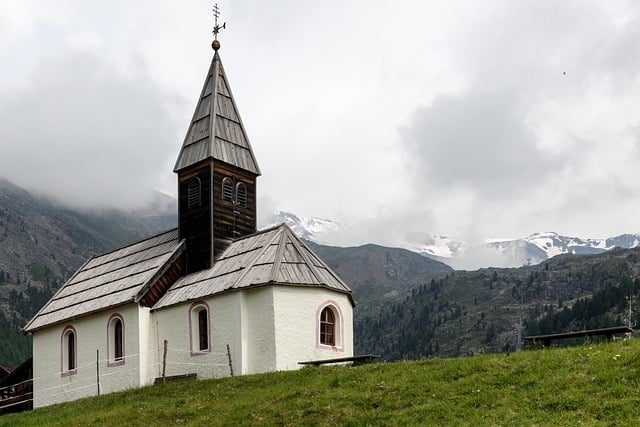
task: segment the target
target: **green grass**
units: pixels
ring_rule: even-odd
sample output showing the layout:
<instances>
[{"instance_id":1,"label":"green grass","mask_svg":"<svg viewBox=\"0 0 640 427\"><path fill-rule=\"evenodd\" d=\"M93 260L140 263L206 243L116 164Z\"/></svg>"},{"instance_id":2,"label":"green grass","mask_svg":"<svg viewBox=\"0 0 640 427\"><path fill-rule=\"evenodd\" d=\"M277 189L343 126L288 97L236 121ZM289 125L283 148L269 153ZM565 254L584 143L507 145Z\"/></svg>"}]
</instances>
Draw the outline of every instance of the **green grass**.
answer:
<instances>
[{"instance_id":1,"label":"green grass","mask_svg":"<svg viewBox=\"0 0 640 427\"><path fill-rule=\"evenodd\" d=\"M213 380L175 383L138 389L56 405L31 412L0 417L0 426L51 426L220 425L472 425L537 425L541 426L574 425L640 425L640 339L557 349L534 350L510 354L488 355L464 358L369 364L361 366L305 368L299 371L274 373Z\"/></svg>"}]
</instances>

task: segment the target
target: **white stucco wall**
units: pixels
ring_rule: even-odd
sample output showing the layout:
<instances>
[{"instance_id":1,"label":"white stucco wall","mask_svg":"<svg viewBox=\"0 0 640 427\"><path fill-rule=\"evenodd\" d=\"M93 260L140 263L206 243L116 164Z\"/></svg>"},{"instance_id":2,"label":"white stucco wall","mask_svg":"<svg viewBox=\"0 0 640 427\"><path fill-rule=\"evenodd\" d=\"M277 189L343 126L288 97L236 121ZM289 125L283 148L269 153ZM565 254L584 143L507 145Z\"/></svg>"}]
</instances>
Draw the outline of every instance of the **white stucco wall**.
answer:
<instances>
[{"instance_id":1,"label":"white stucco wall","mask_svg":"<svg viewBox=\"0 0 640 427\"><path fill-rule=\"evenodd\" d=\"M139 307L138 313L139 319L138 325L139 353L140 366L139 375L139 382L141 386L153 384L156 377L158 377L160 372L159 367L159 356L160 352L157 340L156 327L153 317L149 308Z\"/></svg>"},{"instance_id":2,"label":"white stucco wall","mask_svg":"<svg viewBox=\"0 0 640 427\"><path fill-rule=\"evenodd\" d=\"M268 286L224 294L151 312L146 308L131 304L77 319L33 333L34 393L34 408L98 394L96 360L98 351L99 384L101 394L150 384L162 374L163 341L168 340L166 376L194 373L200 378L216 378L230 375L227 352L229 346L235 375L297 369L302 361L353 356L353 311L348 297L340 293L320 288L284 286ZM194 303L205 303L209 310L210 332L210 351L202 352L193 347L189 326L191 310ZM320 309L328 304L332 305L339 315L339 340L334 347L319 344L318 330ZM108 362L108 322L116 312L124 320L124 364ZM77 368L74 374L62 374L62 334L66 326L72 326L76 332L77 348Z\"/></svg>"},{"instance_id":3,"label":"white stucco wall","mask_svg":"<svg viewBox=\"0 0 640 427\"><path fill-rule=\"evenodd\" d=\"M166 372L167 376L191 373L196 373L199 378L221 377L230 375L226 346L230 345L234 375L249 374L301 368L300 361L353 356L353 310L348 297L344 294L320 288L283 286L267 286L223 294L159 310L151 314L158 329L158 346L162 347L163 339L168 341L168 349ZM190 312L194 304L205 303L209 308L211 352L192 351L189 324ZM339 312L339 342L333 347L320 345L318 333L320 309L329 303Z\"/></svg>"},{"instance_id":4,"label":"white stucco wall","mask_svg":"<svg viewBox=\"0 0 640 427\"><path fill-rule=\"evenodd\" d=\"M276 355L276 342L274 302L274 286L269 286L243 291L244 299L245 329L244 333L246 342L244 346L246 360L244 374L251 374L275 371L277 366Z\"/></svg>"},{"instance_id":5,"label":"white stucco wall","mask_svg":"<svg viewBox=\"0 0 640 427\"><path fill-rule=\"evenodd\" d=\"M344 294L321 288L309 288L286 286L275 286L273 290L276 338L276 365L274 370L288 370L297 369L301 366L297 363L303 361L348 357L353 356L353 309L348 297ZM321 308L329 304L335 308L339 316L338 325L338 341L335 346L321 345L319 341L319 317Z\"/></svg>"},{"instance_id":6,"label":"white stucco wall","mask_svg":"<svg viewBox=\"0 0 640 427\"><path fill-rule=\"evenodd\" d=\"M134 304L127 305L73 320L66 323L50 327L33 333L34 403L34 408L94 395L98 394L98 369L100 394L102 394L139 386L145 383L140 381L141 363L146 366L149 362L146 356L140 357L140 337L147 334L148 326L140 327L140 318L144 320L149 310ZM120 314L124 322L124 363L109 366L107 347L107 332L109 320L114 313ZM66 326L72 326L76 333L77 354L76 359L77 368L73 374L63 374L62 363L63 352L62 345L62 334Z\"/></svg>"},{"instance_id":7,"label":"white stucco wall","mask_svg":"<svg viewBox=\"0 0 640 427\"><path fill-rule=\"evenodd\" d=\"M152 314L156 320L160 345L166 339L168 343L168 349L166 376L190 373L195 373L201 378L223 377L230 375L230 369L228 365L227 344L229 345L234 375L273 371L276 365L275 340L273 306L273 294L271 286L219 295L159 310ZM192 351L189 324L189 314L194 304L205 303L209 308L211 352Z\"/></svg>"},{"instance_id":8,"label":"white stucco wall","mask_svg":"<svg viewBox=\"0 0 640 427\"><path fill-rule=\"evenodd\" d=\"M152 313L152 317L157 328L158 345L161 349L165 339L168 343L166 371L167 376L191 373L196 373L199 378L209 378L230 376L226 344L230 346L233 367L236 374L242 372L241 344L242 346L240 322L236 319L241 312L242 298L241 293L230 293L161 309ZM210 348L208 352L193 351L190 332L189 326L191 307L196 303L205 302L209 308L210 335L209 333ZM163 364L161 352L159 358L159 365Z\"/></svg>"}]
</instances>

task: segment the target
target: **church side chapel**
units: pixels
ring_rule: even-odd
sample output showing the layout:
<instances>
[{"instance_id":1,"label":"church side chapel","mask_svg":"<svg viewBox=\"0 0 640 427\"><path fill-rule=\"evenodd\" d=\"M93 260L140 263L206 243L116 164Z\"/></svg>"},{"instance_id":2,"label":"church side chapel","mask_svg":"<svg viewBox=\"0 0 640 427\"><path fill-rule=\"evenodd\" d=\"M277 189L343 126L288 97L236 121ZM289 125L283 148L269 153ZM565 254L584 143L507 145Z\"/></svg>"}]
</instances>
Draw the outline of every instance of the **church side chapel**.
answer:
<instances>
[{"instance_id":1,"label":"church side chapel","mask_svg":"<svg viewBox=\"0 0 640 427\"><path fill-rule=\"evenodd\" d=\"M175 376L208 378L296 369L305 361L353 357L353 298L350 288L316 256L285 224L261 231L256 230L257 180L261 173L234 100L220 56L218 15L216 6L212 61L174 168L178 178L179 218L178 228L90 259L65 283L24 328L33 338L33 380L34 408L88 396L152 384L158 378Z\"/></svg>"}]
</instances>

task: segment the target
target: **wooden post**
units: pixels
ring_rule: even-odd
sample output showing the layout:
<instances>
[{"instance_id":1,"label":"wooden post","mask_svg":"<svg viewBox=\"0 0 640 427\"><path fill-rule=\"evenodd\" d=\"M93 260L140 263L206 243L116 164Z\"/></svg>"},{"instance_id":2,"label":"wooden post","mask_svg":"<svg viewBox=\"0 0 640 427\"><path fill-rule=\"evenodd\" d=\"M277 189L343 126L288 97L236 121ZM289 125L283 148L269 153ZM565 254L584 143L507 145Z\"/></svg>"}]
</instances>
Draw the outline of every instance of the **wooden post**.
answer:
<instances>
[{"instance_id":1,"label":"wooden post","mask_svg":"<svg viewBox=\"0 0 640 427\"><path fill-rule=\"evenodd\" d=\"M228 361L230 370L230 374L233 378L234 374L233 369L231 356L230 352L230 348L229 344L226 345L227 351Z\"/></svg>"},{"instance_id":2,"label":"wooden post","mask_svg":"<svg viewBox=\"0 0 640 427\"><path fill-rule=\"evenodd\" d=\"M96 372L97 390L97 394L99 397L100 393L100 382L99 363L99 349L97 349L96 352Z\"/></svg>"},{"instance_id":3,"label":"wooden post","mask_svg":"<svg viewBox=\"0 0 640 427\"><path fill-rule=\"evenodd\" d=\"M162 374L162 383L164 384L166 381L166 362L168 346L168 342L165 338L164 343L163 357Z\"/></svg>"}]
</instances>

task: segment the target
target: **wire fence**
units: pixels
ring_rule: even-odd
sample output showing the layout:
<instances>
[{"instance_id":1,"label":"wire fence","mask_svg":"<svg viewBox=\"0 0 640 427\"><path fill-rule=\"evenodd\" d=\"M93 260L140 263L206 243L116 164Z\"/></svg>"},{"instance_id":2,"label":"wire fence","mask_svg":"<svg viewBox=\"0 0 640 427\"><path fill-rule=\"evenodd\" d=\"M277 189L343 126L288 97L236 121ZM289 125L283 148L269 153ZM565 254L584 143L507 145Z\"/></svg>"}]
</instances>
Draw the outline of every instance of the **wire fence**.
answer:
<instances>
[{"instance_id":1,"label":"wire fence","mask_svg":"<svg viewBox=\"0 0 640 427\"><path fill-rule=\"evenodd\" d=\"M125 354L122 359L101 358L97 349L95 360L83 364L70 371L55 371L0 388L0 413L9 412L18 405L28 405L28 409L32 408L34 383L39 400L54 403L71 400L83 397L145 385L141 379L141 373L145 371L147 377L155 376L163 382L174 375L193 374L194 368L198 371L209 370L206 377L222 376L225 366L233 377L233 368L229 345L226 346L226 352L205 352L195 353L190 350L168 347L166 340L163 348L157 348L139 353ZM204 357L197 361L193 354ZM162 358L157 356L162 352Z\"/></svg>"}]
</instances>

